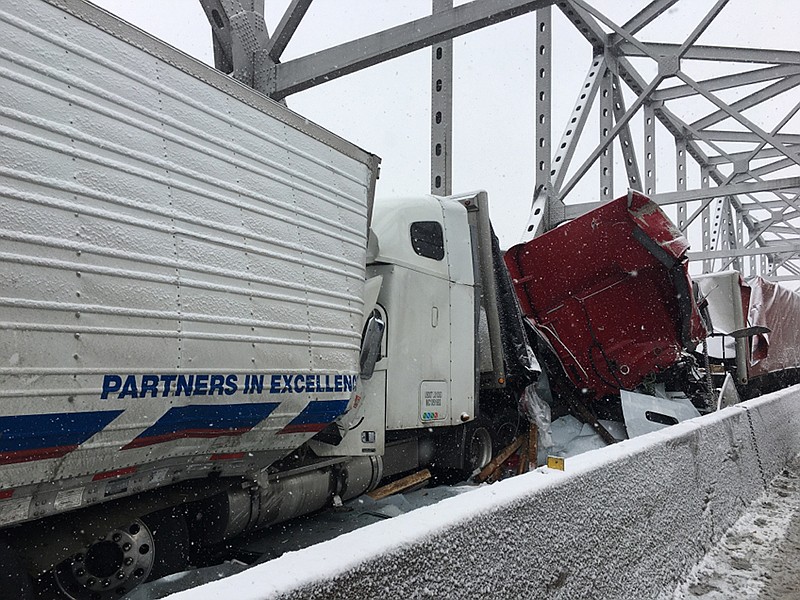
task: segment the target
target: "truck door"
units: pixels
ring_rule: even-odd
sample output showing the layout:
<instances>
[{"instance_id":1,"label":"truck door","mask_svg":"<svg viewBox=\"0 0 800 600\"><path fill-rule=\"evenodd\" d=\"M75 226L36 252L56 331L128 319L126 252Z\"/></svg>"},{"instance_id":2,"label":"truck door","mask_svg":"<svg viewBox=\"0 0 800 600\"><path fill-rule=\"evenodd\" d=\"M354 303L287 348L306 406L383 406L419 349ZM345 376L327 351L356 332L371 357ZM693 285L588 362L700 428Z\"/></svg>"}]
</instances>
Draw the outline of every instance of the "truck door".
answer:
<instances>
[{"instance_id":1,"label":"truck door","mask_svg":"<svg viewBox=\"0 0 800 600\"><path fill-rule=\"evenodd\" d=\"M450 394L452 399L451 410L455 424L463 413L473 418L476 414L476 392L477 386L475 364L476 358L475 345L477 313L476 308L475 267L473 245L473 234L470 229L466 208L457 201L441 199L445 229L445 242L449 281L449 320Z\"/></svg>"}]
</instances>

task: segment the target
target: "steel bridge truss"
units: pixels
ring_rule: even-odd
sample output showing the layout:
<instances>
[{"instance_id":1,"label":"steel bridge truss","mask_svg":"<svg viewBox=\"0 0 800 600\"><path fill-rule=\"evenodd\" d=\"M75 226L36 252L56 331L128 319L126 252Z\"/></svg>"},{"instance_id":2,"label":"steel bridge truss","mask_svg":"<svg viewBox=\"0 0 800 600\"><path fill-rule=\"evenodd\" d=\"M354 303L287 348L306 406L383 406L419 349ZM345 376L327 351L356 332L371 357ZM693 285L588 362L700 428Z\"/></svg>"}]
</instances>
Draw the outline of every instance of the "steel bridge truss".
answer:
<instances>
[{"instance_id":1,"label":"steel bridge truss","mask_svg":"<svg viewBox=\"0 0 800 600\"><path fill-rule=\"evenodd\" d=\"M431 192L448 195L452 188L450 152L452 133L452 38L524 14L536 12L535 102L536 124L535 188L524 239L531 238L632 188L645 192L667 210L698 251L690 253L694 271L710 272L735 268L747 276L760 275L773 280L800 280L800 116L800 98L794 93L800 82L800 51L700 45L698 40L724 9L729 0L716 0L706 14L696 14L691 31L682 42L645 39L644 30L653 31L676 4L692 4L692 0L652 0L622 25L614 22L586 0L475 0L453 7L453 0L432 0L432 15L309 55L281 62L282 54L311 4L311 0L292 0L270 37L264 22L264 0L200 0L212 26L216 67L278 100L332 79L426 47L432 47L431 108ZM591 59L567 123L560 131L552 121L553 85L553 7L560 11L591 46ZM597 202L577 204L575 189L586 189L588 181Z\"/></svg>"}]
</instances>

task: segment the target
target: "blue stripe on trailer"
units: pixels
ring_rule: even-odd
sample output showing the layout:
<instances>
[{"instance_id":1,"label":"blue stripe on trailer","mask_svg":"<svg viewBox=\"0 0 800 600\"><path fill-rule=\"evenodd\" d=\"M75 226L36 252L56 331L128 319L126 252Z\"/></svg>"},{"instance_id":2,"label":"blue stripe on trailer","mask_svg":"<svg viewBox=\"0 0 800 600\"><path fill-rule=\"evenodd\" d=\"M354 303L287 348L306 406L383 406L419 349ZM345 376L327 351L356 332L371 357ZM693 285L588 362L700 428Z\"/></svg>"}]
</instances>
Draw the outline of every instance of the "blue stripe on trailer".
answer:
<instances>
[{"instance_id":1,"label":"blue stripe on trailer","mask_svg":"<svg viewBox=\"0 0 800 600\"><path fill-rule=\"evenodd\" d=\"M344 413L347 408L349 400L338 400L324 401L320 400L312 401L285 427L278 433L285 434L307 432L317 432L323 429L337 418Z\"/></svg>"},{"instance_id":2,"label":"blue stripe on trailer","mask_svg":"<svg viewBox=\"0 0 800 600\"><path fill-rule=\"evenodd\" d=\"M221 404L217 405L192 405L172 408L155 423L128 444L123 449L136 448L186 438L210 438L240 435L250 430L267 417L280 405L276 402L264 403Z\"/></svg>"},{"instance_id":3,"label":"blue stripe on trailer","mask_svg":"<svg viewBox=\"0 0 800 600\"><path fill-rule=\"evenodd\" d=\"M49 413L32 415L4 416L0 417L0 464L7 464L63 457L105 427L124 411L121 410L61 413Z\"/></svg>"}]
</instances>

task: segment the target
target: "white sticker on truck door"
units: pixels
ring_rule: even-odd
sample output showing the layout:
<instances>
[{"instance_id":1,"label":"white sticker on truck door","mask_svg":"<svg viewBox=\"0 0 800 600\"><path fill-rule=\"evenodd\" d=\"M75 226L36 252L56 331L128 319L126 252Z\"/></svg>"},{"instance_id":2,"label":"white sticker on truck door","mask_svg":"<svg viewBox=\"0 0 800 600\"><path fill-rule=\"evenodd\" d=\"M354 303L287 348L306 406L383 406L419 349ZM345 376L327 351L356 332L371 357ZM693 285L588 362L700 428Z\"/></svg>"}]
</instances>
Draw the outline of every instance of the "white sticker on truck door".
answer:
<instances>
[{"instance_id":1,"label":"white sticker on truck door","mask_svg":"<svg viewBox=\"0 0 800 600\"><path fill-rule=\"evenodd\" d=\"M448 417L448 407L449 403L447 381L422 381L420 388L420 422L427 422L443 420Z\"/></svg>"}]
</instances>

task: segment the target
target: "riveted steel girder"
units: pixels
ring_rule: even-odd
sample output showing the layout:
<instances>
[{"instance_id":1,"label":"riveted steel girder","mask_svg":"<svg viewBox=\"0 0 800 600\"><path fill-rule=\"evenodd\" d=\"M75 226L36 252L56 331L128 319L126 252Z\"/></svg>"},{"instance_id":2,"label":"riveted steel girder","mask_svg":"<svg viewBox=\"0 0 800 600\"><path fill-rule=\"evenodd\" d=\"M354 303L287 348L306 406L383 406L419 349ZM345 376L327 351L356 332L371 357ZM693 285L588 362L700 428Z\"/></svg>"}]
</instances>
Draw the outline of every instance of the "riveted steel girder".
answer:
<instances>
[{"instance_id":1,"label":"riveted steel girder","mask_svg":"<svg viewBox=\"0 0 800 600\"><path fill-rule=\"evenodd\" d=\"M795 117L800 105L791 95L800 85L800 51L696 43L727 6L727 0L716 0L706 13L698 14L692 0L651 0L629 15L620 26L604 13L605 0L474 0L452 7L452 0L433 0L432 15L309 55L280 62L286 47L310 6L312 0L290 0L272 38L258 22L260 0L201 0L212 24L218 66L277 99L436 43L446 62L432 61L431 190L443 193L459 186L452 179L452 65L446 40L536 10L536 99L535 188L531 192L530 216L522 237L527 239L625 192L619 185L642 189L673 212L673 217L698 251L691 258L702 262L703 270L724 268L741 259L750 259L750 272L780 278L800 275L798 252L789 252L800 239L800 229L794 225L800 213L800 135ZM562 41L554 33L550 5L554 3L589 44L592 58L567 124L553 123L554 49ZM683 18L695 18L689 34L678 43L660 23L686 4ZM576 204L576 198L585 199L589 180L596 186L595 202ZM688 64L705 66L689 75ZM221 14L224 28L213 29ZM599 123L591 123L592 113L599 114ZM764 118L763 107L771 108L770 117ZM773 115L776 105L786 112ZM627 177L614 177L615 168ZM673 166L674 176L664 176Z\"/></svg>"}]
</instances>

